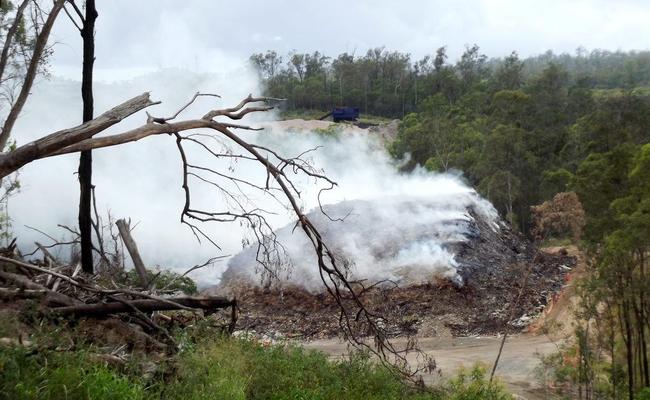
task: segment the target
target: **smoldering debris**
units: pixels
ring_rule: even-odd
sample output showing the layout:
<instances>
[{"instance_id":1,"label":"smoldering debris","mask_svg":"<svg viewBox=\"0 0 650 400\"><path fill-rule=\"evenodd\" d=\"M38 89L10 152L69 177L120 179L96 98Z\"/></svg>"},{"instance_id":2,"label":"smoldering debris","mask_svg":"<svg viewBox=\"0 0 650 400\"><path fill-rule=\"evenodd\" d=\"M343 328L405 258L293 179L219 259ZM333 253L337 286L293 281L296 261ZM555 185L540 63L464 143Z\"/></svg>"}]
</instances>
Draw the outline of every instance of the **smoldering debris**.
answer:
<instances>
[{"instance_id":1,"label":"smoldering debris","mask_svg":"<svg viewBox=\"0 0 650 400\"><path fill-rule=\"evenodd\" d=\"M455 274L441 273L430 274L427 281L384 283L364 292L362 299L370 311L384 317L387 330L393 336L408 335L432 336L448 334L458 335L493 334L507 330L519 331L525 327L563 286L566 273L576 264L575 258L565 255L553 255L538 251L533 244L514 231L503 220L488 218L469 208L463 218L445 221L443 229L435 229L425 222L412 232L396 226L392 239L397 243L409 243L409 237L417 238L416 243L426 243L435 238L448 253L453 255ZM211 289L211 293L231 293L240 300L242 312L236 328L284 338L291 337L311 339L337 336L339 332L339 307L329 295L298 284L296 279L267 289L251 280L237 279L231 268L220 287ZM388 262L396 262L400 257L388 256L385 261L379 260L380 265L371 264L366 267L385 271ZM368 228L358 235L371 242L379 235L379 229ZM396 254L396 248L382 248L380 244L374 242L373 247L377 254ZM422 270L432 272L438 269L435 258ZM334 231L324 229L324 235L333 235ZM454 281L456 276L463 280L461 285ZM367 203L370 212L379 212ZM462 238L454 237L460 233Z\"/></svg>"},{"instance_id":2,"label":"smoldering debris","mask_svg":"<svg viewBox=\"0 0 650 400\"><path fill-rule=\"evenodd\" d=\"M484 222L490 230L498 231L497 214L491 205L470 188L442 193L436 198L408 196L390 196L367 200L347 201L318 208L307 215L314 224L330 248L341 258L341 263L347 265L349 280L365 280L371 283L382 281L391 281L401 286L430 283L440 278L449 279L458 286L463 286L463 279L459 272L462 266L452 250L474 237L473 227L477 218ZM288 284L299 286L313 292L322 291L322 284L315 263L315 256L308 240L300 231L295 233L293 223L275 231L275 239L282 248L278 255L265 265L277 279L271 283L280 286ZM225 287L233 280L242 280L258 284L263 283L259 273L264 270L259 263L261 257L258 246L252 245L231 259L222 277Z\"/></svg>"}]
</instances>

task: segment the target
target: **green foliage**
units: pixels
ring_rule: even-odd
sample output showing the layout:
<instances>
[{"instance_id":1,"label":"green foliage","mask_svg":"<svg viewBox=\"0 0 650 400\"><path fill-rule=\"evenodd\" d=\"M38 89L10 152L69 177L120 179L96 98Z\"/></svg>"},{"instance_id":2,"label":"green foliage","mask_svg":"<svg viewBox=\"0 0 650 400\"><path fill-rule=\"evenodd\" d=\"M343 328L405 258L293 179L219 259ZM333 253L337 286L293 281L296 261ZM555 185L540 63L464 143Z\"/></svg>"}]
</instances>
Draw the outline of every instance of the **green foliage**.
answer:
<instances>
[{"instance_id":1,"label":"green foliage","mask_svg":"<svg viewBox=\"0 0 650 400\"><path fill-rule=\"evenodd\" d=\"M252 342L240 340L224 339L215 342L203 342L197 350L183 355L177 367L179 372L173 381L168 383L162 398L213 399L227 398L238 399L408 399L422 398L417 392L409 388L389 371L371 362L367 356L355 354L345 361L331 362L323 354L291 346L278 346L264 347Z\"/></svg>"},{"instance_id":2,"label":"green foliage","mask_svg":"<svg viewBox=\"0 0 650 400\"><path fill-rule=\"evenodd\" d=\"M650 388L646 388L648 387L644 388L637 394L637 400L650 400Z\"/></svg>"},{"instance_id":3,"label":"green foliage","mask_svg":"<svg viewBox=\"0 0 650 400\"><path fill-rule=\"evenodd\" d=\"M182 292L187 295L198 294L198 289L195 282L189 276L182 276L179 274L170 270L159 269L157 270L152 270L148 269L147 271L148 279L156 288ZM140 278L137 272L133 269L122 272L118 278L122 284L129 286L140 286Z\"/></svg>"},{"instance_id":4,"label":"green foliage","mask_svg":"<svg viewBox=\"0 0 650 400\"><path fill-rule=\"evenodd\" d=\"M398 375L373 361L367 353L358 352L338 361L330 361L324 354L292 346L263 346L254 342L226 337L213 339L205 337L196 340L195 346L187 347L171 362L159 365L161 372L144 381L141 367L129 366L118 369L106 366L93 359L91 349L66 352L45 350L32 350L22 347L0 347L0 399L167 399L171 400L244 399L388 399L431 400L445 399L468 400L498 400L511 398L499 383L488 384L483 368L477 366L468 372L463 371L449 382L433 391L417 389L407 385Z\"/></svg>"},{"instance_id":5,"label":"green foliage","mask_svg":"<svg viewBox=\"0 0 650 400\"><path fill-rule=\"evenodd\" d=\"M505 391L501 384L493 382L491 385L486 378L486 372L484 367L477 365L469 370L461 369L457 376L450 381L449 386L449 395L447 398L451 400L472 400L479 399L502 400L509 400L514 398Z\"/></svg>"},{"instance_id":6,"label":"green foliage","mask_svg":"<svg viewBox=\"0 0 650 400\"><path fill-rule=\"evenodd\" d=\"M284 106L288 110L328 110L335 106L347 105L361 107L362 112L393 118L417 111L423 100L440 93L449 104L455 103L466 94L479 89L489 95L503 90L516 91L527 85L536 86L540 93L539 106L548 110L562 111L568 97L584 111L589 104L577 98L595 88L604 97L630 87L638 95L647 95L647 90L637 88L650 85L650 52L612 52L597 50L587 53L580 49L575 55L546 53L521 60L515 51L503 59L488 59L476 45L468 46L455 64L449 63L446 47L440 47L435 54L427 55L418 60L413 60L410 54L378 48L371 49L361 56L345 53L332 58L317 52L311 54L292 52L284 57L273 50L252 55L249 60L265 83L266 94L289 99ZM538 115L554 118L571 114L575 107L569 107L566 113L541 113ZM587 90L568 89L573 85Z\"/></svg>"},{"instance_id":7,"label":"green foliage","mask_svg":"<svg viewBox=\"0 0 650 400\"><path fill-rule=\"evenodd\" d=\"M586 327L595 322L601 339L597 341L578 340L582 363L594 376L580 375L580 384L593 386L610 398L618 398L624 395L631 396L650 384L647 373L648 363L646 339L650 333L647 321L648 290L650 282L647 272L647 255L650 251L650 144L636 145L632 139L633 135L625 136L625 142L612 148L608 145L598 145L599 149L604 151L591 153L580 164L571 183L583 200L587 217L587 229L585 238L594 260L592 272L581 289L582 304L578 314ZM586 337L587 328L579 328L576 332ZM630 134L635 130L625 129Z\"/></svg>"},{"instance_id":8,"label":"green foliage","mask_svg":"<svg viewBox=\"0 0 650 400\"><path fill-rule=\"evenodd\" d=\"M456 399L461 400L478 399L508 399L513 398L498 384L489 385L482 368L476 367L468 374L462 373L436 392L423 392L407 386L396 374L372 361L368 354L361 352L351 353L348 358L335 362L329 361L324 354L292 346L277 346L265 347L255 343L241 340L223 339L216 342L203 342L197 350L184 355L177 366L178 374L163 393L163 398L208 399L230 398L235 399L411 399Z\"/></svg>"},{"instance_id":9,"label":"green foliage","mask_svg":"<svg viewBox=\"0 0 650 400\"><path fill-rule=\"evenodd\" d=\"M246 399L246 390L250 377L247 371L247 361L242 346L236 341L223 341L218 345L202 346L200 350L189 351L182 354L178 361L177 372L166 385L161 398L166 399L185 399L189 400L210 399Z\"/></svg>"},{"instance_id":10,"label":"green foliage","mask_svg":"<svg viewBox=\"0 0 650 400\"><path fill-rule=\"evenodd\" d=\"M639 145L650 141L650 91L650 52L611 52L596 50L588 53L580 48L575 55L547 53L522 60L515 52L502 59L489 59L474 45L467 47L457 63L448 63L445 46L419 60L411 60L409 55L376 47L360 57L344 53L333 59L319 54L290 54L286 66L277 52L269 52L252 56L253 63L264 78L268 95L287 98L286 111L312 109L327 110L336 105L359 106L363 113L403 118L397 138L388 148L395 158L409 158L405 170L421 165L432 171L461 170L469 182L495 203L496 208L527 234L530 227L530 207L550 199L558 192L573 190L589 197L582 178L591 179L587 170L595 166L601 154L606 154L625 144ZM595 232L604 228L596 223L587 229L587 239L597 239ZM614 181L609 190L618 190L619 181ZM600 217L601 211L593 213L595 223ZM609 206L608 198L603 198L604 210ZM572 188L575 173L575 185L582 185L580 190ZM606 170L612 176L615 167Z\"/></svg>"},{"instance_id":11,"label":"green foliage","mask_svg":"<svg viewBox=\"0 0 650 400\"><path fill-rule=\"evenodd\" d=\"M120 375L104 366L90 362L86 354L82 352L60 352L34 353L22 347L1 347L0 352L0 399L22 400L33 399L88 399L122 399L133 400L146 398L144 386L133 377L129 378Z\"/></svg>"},{"instance_id":12,"label":"green foliage","mask_svg":"<svg viewBox=\"0 0 650 400\"><path fill-rule=\"evenodd\" d=\"M587 225L584 238L591 243L596 243L602 241L605 235L615 229L619 222L616 217L614 209L609 206L616 198L627 192L629 184L628 177L637 148L629 144L623 144L606 153L592 153L579 165L571 185L581 200L587 216Z\"/></svg>"},{"instance_id":13,"label":"green foliage","mask_svg":"<svg viewBox=\"0 0 650 400\"><path fill-rule=\"evenodd\" d=\"M324 136L334 137L335 138L339 136L343 130L343 125L339 124L332 124L325 128L317 128L313 130L313 132L319 135Z\"/></svg>"}]
</instances>

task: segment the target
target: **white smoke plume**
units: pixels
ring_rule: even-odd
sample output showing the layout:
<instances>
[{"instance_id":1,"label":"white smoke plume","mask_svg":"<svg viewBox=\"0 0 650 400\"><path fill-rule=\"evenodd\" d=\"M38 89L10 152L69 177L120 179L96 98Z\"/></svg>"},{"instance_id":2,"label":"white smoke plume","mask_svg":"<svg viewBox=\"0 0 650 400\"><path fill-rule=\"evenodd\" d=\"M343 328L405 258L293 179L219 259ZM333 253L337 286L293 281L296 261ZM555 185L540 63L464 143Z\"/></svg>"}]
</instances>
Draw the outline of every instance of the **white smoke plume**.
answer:
<instances>
[{"instance_id":1,"label":"white smoke plume","mask_svg":"<svg viewBox=\"0 0 650 400\"><path fill-rule=\"evenodd\" d=\"M339 186L320 195L320 201L334 218L349 214L344 222L333 222L321 215L316 217L318 226L332 239L332 247L338 248L353 263L352 274L358 278L427 281L434 275L458 279L454 257L445 244L464 240L461 221L469 219L468 208L490 221L497 219L493 207L454 176L432 174L420 169L408 174L399 173L383 144L371 131L351 128L335 136L316 132L305 123L304 129L291 129L288 123L270 123L263 132L240 133L248 140L276 150L284 156L295 156L309 149L318 148L304 156ZM110 211L116 218L129 217L140 223L133 233L147 264L182 271L213 256L239 253L247 231L237 224L212 225L204 228L220 246L222 251L207 243L198 243L190 231L178 221L184 198L181 185L180 161L172 138L165 135L118 147L94 151L94 176L100 213ZM197 91L220 93L223 100L203 99L185 112L189 119L212 108L234 105L248 93L260 93L255 77L246 68L238 67L222 74L200 74L178 69L166 69L128 81L95 84L97 114L131 97L150 90L154 99L163 101L162 105L149 109L155 116L171 115ZM35 227L57 237L65 236L56 224L76 225L78 185L75 174L78 158L75 154L38 161L24 167L19 174L24 188L8 203L15 233L23 250L30 250L34 241L48 242L43 235L26 227ZM35 89L14 133L19 145L53 131L78 124L81 112L79 82L61 79L41 82ZM320 283L302 232L283 229L278 237L292 257L293 267L284 271L284 277L315 290ZM264 169L253 163L217 160L190 149L188 155L215 168L232 169L236 175L263 185L266 175ZM287 208L255 193L249 193L252 202L274 213L268 217L271 228L278 229L294 220ZM306 211L317 207L320 185L309 179L294 177L301 192L300 203ZM194 182L193 195L198 206L216 208L226 201L210 187ZM217 284L225 267L225 263L192 275L203 284ZM230 261L231 268L240 267L244 273L253 273L256 265L241 255ZM123 130L142 124L145 115L137 115L110 130ZM64 258L69 250L63 248L58 255ZM244 122L256 125L260 120L250 119Z\"/></svg>"},{"instance_id":2,"label":"white smoke plume","mask_svg":"<svg viewBox=\"0 0 650 400\"><path fill-rule=\"evenodd\" d=\"M339 185L335 190L326 192L321 198L324 213L317 207L309 214L330 248L335 250L349 268L351 279L364 279L370 282L389 280L404 284L431 282L438 278L447 278L462 285L452 248L454 244L467 240L468 226L474 215L496 228L497 213L490 203L483 199L456 176L430 173L422 169L406 174L400 172L374 132L349 127L338 135L325 135L309 130L290 131L271 125L269 132L260 134L257 141L288 153L295 153L297 149L318 148L311 156L313 164L323 168ZM276 231L278 241L284 246L288 260L277 260L285 266L276 272L281 281L299 285L316 292L322 288L313 249L300 230L290 224ZM264 269L256 262L257 246L252 246L230 260L224 279L245 279L262 284L260 273ZM314 199L316 187L305 182L302 186L309 189L304 197Z\"/></svg>"}]
</instances>

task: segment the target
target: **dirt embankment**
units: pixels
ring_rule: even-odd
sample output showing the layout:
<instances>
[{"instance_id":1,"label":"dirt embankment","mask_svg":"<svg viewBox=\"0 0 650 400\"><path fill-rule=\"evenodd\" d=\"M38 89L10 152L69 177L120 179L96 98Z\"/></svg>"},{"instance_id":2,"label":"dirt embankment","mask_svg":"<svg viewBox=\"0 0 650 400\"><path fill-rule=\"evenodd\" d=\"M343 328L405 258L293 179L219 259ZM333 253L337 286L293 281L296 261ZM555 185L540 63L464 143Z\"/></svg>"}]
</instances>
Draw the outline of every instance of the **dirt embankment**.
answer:
<instances>
[{"instance_id":1,"label":"dirt embankment","mask_svg":"<svg viewBox=\"0 0 650 400\"><path fill-rule=\"evenodd\" d=\"M587 263L585 257L575 245L563 247L555 247L545 248L544 251L551 254L564 254L576 258L576 264L574 268L566 274L564 284L561 290L555 293L541 315L527 328L529 333L548 334L557 339L562 339L570 336L573 332L573 325L575 321L575 312L580 300L577 293L577 285L587 274Z\"/></svg>"},{"instance_id":2,"label":"dirt embankment","mask_svg":"<svg viewBox=\"0 0 650 400\"><path fill-rule=\"evenodd\" d=\"M316 132L331 129L335 127L345 134L368 134L379 138L384 142L389 142L394 140L397 135L398 131L399 120L395 120L373 124L359 123L335 123L330 121L318 120L290 119L292 120L272 121L260 125L265 128L288 132Z\"/></svg>"}]
</instances>

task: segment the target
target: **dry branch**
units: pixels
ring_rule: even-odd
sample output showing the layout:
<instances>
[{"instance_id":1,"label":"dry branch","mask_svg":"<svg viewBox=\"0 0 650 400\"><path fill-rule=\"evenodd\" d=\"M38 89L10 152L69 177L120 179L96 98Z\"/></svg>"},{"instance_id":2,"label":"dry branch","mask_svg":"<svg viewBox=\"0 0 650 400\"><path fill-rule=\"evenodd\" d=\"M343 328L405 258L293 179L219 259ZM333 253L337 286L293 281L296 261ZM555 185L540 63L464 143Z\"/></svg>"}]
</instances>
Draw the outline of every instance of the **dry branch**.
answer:
<instances>
[{"instance_id":1,"label":"dry branch","mask_svg":"<svg viewBox=\"0 0 650 400\"><path fill-rule=\"evenodd\" d=\"M4 288L0 287L0 300L5 301L12 301L18 299L39 299L43 298L47 295L48 291L46 290L24 289L14 289Z\"/></svg>"},{"instance_id":2,"label":"dry branch","mask_svg":"<svg viewBox=\"0 0 650 400\"><path fill-rule=\"evenodd\" d=\"M168 310L175 310L184 309L181 306L210 311L236 306L236 302L223 297L179 297L177 298L168 298L166 302L148 299L113 302L108 303L88 304L53 308L52 312L62 315L91 316L94 317L117 313L130 312L135 308L143 312L148 312Z\"/></svg>"},{"instance_id":3,"label":"dry branch","mask_svg":"<svg viewBox=\"0 0 650 400\"><path fill-rule=\"evenodd\" d=\"M149 93L144 93L121 104L104 113L98 117L79 126L58 131L19 147L12 152L0 154L0 178L6 176L32 161L50 156L66 147L90 138L94 135L107 129L133 114L157 103L150 100Z\"/></svg>"},{"instance_id":4,"label":"dry branch","mask_svg":"<svg viewBox=\"0 0 650 400\"><path fill-rule=\"evenodd\" d=\"M52 291L41 285L34 282L25 276L5 271L0 270L0 279L10 283L23 290L42 291L46 293L45 300L46 304L59 306L61 305L68 306L78 304L81 302L63 294Z\"/></svg>"},{"instance_id":5,"label":"dry branch","mask_svg":"<svg viewBox=\"0 0 650 400\"><path fill-rule=\"evenodd\" d=\"M214 158L235 157L256 163L259 168L266 172L266 184L257 188L265 193L283 197L286 206L297 218L296 227L302 230L311 244L316 257L316 264L325 289L334 299L340 310L339 324L343 335L354 345L366 348L378 356L382 362L407 366L404 354L414 348L398 349L389 341L380 316L367 309L360 296L359 285L349 281L347 267L339 262L336 253L327 246L318 230L304 212L298 200L301 194L291 176L304 176L324 184L327 191L337 184L300 157L285 157L271 149L257 145L234 133L231 129L247 127L215 120L219 117L237 120L252 112L270 110L270 106L250 106L249 103L264 102L277 99L247 97L235 107L210 111L201 118L182 121L171 121L189 106L184 106L170 118L149 117L146 124L126 132L100 137L92 137L127 116L153 104L146 94L115 108L123 112L109 112L81 126L56 133L19 148L11 153L0 156L0 177L7 175L29 162L47 157L133 142L152 135L169 134L175 139L182 164L182 186L185 196L185 203L181 212L181 222L189 227L198 239L203 238L216 245L195 223L220 222L241 222L249 226L258 244L257 259L271 275L275 276L273 267L283 250L266 218L267 212L257 207L250 208L221 185L226 180L236 185L238 181L225 174L215 173L214 169L200 168L190 163L183 147L183 143L200 143L195 139L180 134L185 131L199 129L211 130L211 137L222 139L227 149L220 151L204 147ZM207 210L193 208L189 179L197 179L210 184L232 203L227 210ZM61 312L107 313L129 311L122 302L61 308ZM93 288L66 277L70 284L105 295L115 294L105 289ZM172 299L156 299L174 307L186 307ZM142 306L158 307L163 304L138 300ZM213 174L212 180L200 176L199 172ZM366 340L368 336L374 338L375 348Z\"/></svg>"},{"instance_id":6,"label":"dry branch","mask_svg":"<svg viewBox=\"0 0 650 400\"><path fill-rule=\"evenodd\" d=\"M118 219L116 222L120 235L132 259L135 268L139 276L142 287L146 289L149 285L146 268L138 250L136 243L132 237L130 231L130 225L125 219Z\"/></svg>"}]
</instances>

